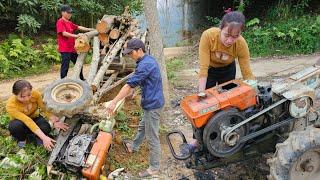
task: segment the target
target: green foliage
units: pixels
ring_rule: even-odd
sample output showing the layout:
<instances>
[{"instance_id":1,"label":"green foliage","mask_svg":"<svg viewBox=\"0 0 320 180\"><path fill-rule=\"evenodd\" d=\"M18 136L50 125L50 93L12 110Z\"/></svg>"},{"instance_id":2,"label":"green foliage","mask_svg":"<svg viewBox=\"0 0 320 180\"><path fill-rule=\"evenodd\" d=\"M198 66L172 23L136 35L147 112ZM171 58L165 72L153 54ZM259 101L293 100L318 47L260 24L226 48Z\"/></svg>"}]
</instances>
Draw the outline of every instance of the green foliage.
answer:
<instances>
[{"instance_id":1,"label":"green foliage","mask_svg":"<svg viewBox=\"0 0 320 180\"><path fill-rule=\"evenodd\" d=\"M257 25L259 25L260 21L258 18L253 18L253 19L249 21L246 23L246 27L251 27Z\"/></svg>"},{"instance_id":2,"label":"green foliage","mask_svg":"<svg viewBox=\"0 0 320 180\"><path fill-rule=\"evenodd\" d=\"M10 119L8 115L6 114L2 115L0 115L0 128L7 129L8 127L8 126Z\"/></svg>"},{"instance_id":3,"label":"green foliage","mask_svg":"<svg viewBox=\"0 0 320 180\"><path fill-rule=\"evenodd\" d=\"M128 136L129 136L133 133L132 132L128 125L128 119L126 115L123 111L119 111L116 117L115 116L116 124L116 129L117 129L124 134Z\"/></svg>"},{"instance_id":4,"label":"green foliage","mask_svg":"<svg viewBox=\"0 0 320 180\"><path fill-rule=\"evenodd\" d=\"M1 49L6 57L9 61L10 65L9 70L12 71L21 71L25 69L33 67L36 64L40 62L40 57L39 59L40 52L37 50L32 49L33 41L29 39L23 40L18 38L16 39L10 39L9 37L9 40L4 42L1 46Z\"/></svg>"},{"instance_id":5,"label":"green foliage","mask_svg":"<svg viewBox=\"0 0 320 180\"><path fill-rule=\"evenodd\" d=\"M25 14L22 14L18 16L18 24L16 28L17 31L23 34L25 33L29 35L32 34L37 33L38 29L40 28L41 24L36 21L35 18L29 15Z\"/></svg>"},{"instance_id":6,"label":"green foliage","mask_svg":"<svg viewBox=\"0 0 320 180\"><path fill-rule=\"evenodd\" d=\"M210 24L210 26L212 26L219 27L221 22L222 21L218 18L217 17L205 16L205 17Z\"/></svg>"},{"instance_id":7,"label":"green foliage","mask_svg":"<svg viewBox=\"0 0 320 180\"><path fill-rule=\"evenodd\" d=\"M184 64L183 59L179 58L172 58L174 59L169 59L166 63L167 73L168 79L171 80L171 81L176 79L176 75L175 73L184 66Z\"/></svg>"},{"instance_id":8,"label":"green foliage","mask_svg":"<svg viewBox=\"0 0 320 180\"><path fill-rule=\"evenodd\" d=\"M34 144L27 144L25 148L23 149L25 152L23 155L19 154L19 149L17 146L15 141L13 141L11 137L6 137L0 136L0 162L6 157L11 159L10 160L17 164L21 166L20 168L14 167L0 167L0 179L28 179L35 170L43 179L47 179L46 169L45 165L49 154L43 147L32 145Z\"/></svg>"},{"instance_id":9,"label":"green foliage","mask_svg":"<svg viewBox=\"0 0 320 180\"><path fill-rule=\"evenodd\" d=\"M20 39L15 35L11 35L0 44L0 79L6 79L11 77L22 76L30 74L35 74L44 72L48 70L52 64L60 63L60 56L57 51L57 47L56 42L52 39L48 39L47 43L42 45L42 50L37 49L34 45L34 41L27 39Z\"/></svg>"},{"instance_id":10,"label":"green foliage","mask_svg":"<svg viewBox=\"0 0 320 180\"><path fill-rule=\"evenodd\" d=\"M47 44L43 44L42 46L43 50L43 54L46 60L51 62L55 64L60 63L61 61L60 55L57 50L58 47L57 46L56 41L50 38L47 40Z\"/></svg>"},{"instance_id":11,"label":"green foliage","mask_svg":"<svg viewBox=\"0 0 320 180\"><path fill-rule=\"evenodd\" d=\"M40 26L45 29L53 29L54 26L57 19L60 15L60 6L63 4L68 4L75 10L73 14L73 19L77 24L81 24L82 26L91 27L95 25L97 19L99 19L105 14L113 14L118 15L122 13L125 6L129 6L133 14L139 14L142 9L142 0L10 0L6 1L0 1L0 19L5 19L9 20L13 22L18 21L16 29L23 34L25 32L29 34L35 33L39 30Z\"/></svg>"},{"instance_id":12,"label":"green foliage","mask_svg":"<svg viewBox=\"0 0 320 180\"><path fill-rule=\"evenodd\" d=\"M320 16L315 17L305 16L301 16L303 17L278 22L261 24L258 19L253 19L247 23L248 28L243 34L249 46L250 51L253 56L285 55L313 53L320 50L320 35Z\"/></svg>"},{"instance_id":13,"label":"green foliage","mask_svg":"<svg viewBox=\"0 0 320 180\"><path fill-rule=\"evenodd\" d=\"M310 0L301 0L296 3L291 0L279 0L275 6L271 8L268 9L267 15L267 19L272 20L270 21L277 20L284 20L288 19L297 18L305 14L305 8L309 6L309 4Z\"/></svg>"}]
</instances>

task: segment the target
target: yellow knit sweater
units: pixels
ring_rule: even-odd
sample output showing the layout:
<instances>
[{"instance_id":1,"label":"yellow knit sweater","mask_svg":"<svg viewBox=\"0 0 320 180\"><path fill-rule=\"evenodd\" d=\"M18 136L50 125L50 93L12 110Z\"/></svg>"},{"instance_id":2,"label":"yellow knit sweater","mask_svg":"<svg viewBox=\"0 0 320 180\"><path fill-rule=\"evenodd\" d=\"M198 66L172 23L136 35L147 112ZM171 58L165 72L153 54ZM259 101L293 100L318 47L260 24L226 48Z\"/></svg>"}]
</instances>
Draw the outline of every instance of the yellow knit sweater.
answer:
<instances>
[{"instance_id":1,"label":"yellow knit sweater","mask_svg":"<svg viewBox=\"0 0 320 180\"><path fill-rule=\"evenodd\" d=\"M39 91L33 90L31 96L32 96L30 101L31 105L32 106L25 105L21 103L18 101L16 96L11 96L8 100L6 105L6 109L11 119L11 120L16 119L21 121L33 132L35 132L39 128L35 122L34 123L33 119L39 116L39 109L40 107L42 113L48 118L51 116L51 113L47 112L43 103L41 94Z\"/></svg>"},{"instance_id":2,"label":"yellow knit sweater","mask_svg":"<svg viewBox=\"0 0 320 180\"><path fill-rule=\"evenodd\" d=\"M211 28L205 31L204 31L201 37L199 49L200 70L199 77L208 77L208 70L210 66L215 67L224 67L230 64L237 58L239 63L243 78L245 79L255 79L254 75L253 75L251 70L249 61L250 57L248 46L244 38L241 35L231 47L227 47L223 45L220 39L220 34L221 30L218 28Z\"/></svg>"}]
</instances>

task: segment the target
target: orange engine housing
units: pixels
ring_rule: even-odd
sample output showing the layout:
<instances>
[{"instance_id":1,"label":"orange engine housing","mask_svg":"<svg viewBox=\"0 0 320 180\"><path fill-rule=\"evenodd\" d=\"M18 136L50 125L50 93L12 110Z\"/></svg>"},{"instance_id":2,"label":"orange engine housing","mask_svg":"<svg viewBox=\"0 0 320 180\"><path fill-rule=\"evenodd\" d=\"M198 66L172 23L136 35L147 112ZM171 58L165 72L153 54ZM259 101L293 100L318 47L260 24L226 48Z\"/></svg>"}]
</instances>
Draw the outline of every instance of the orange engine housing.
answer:
<instances>
[{"instance_id":1,"label":"orange engine housing","mask_svg":"<svg viewBox=\"0 0 320 180\"><path fill-rule=\"evenodd\" d=\"M82 172L83 176L90 180L98 180L99 178L100 172L102 167L104 163L110 146L112 142L112 135L113 134L100 131L93 145L89 155L86 161L86 166L89 166L87 167L82 169Z\"/></svg>"},{"instance_id":2,"label":"orange engine housing","mask_svg":"<svg viewBox=\"0 0 320 180\"><path fill-rule=\"evenodd\" d=\"M254 88L240 80L233 80L222 84L206 90L206 97L202 98L195 94L186 97L181 101L180 105L183 111L188 119L192 124L195 128L200 128L205 125L208 121L217 111L230 108L232 107L236 108L240 110L244 110L257 104L256 92Z\"/></svg>"}]
</instances>

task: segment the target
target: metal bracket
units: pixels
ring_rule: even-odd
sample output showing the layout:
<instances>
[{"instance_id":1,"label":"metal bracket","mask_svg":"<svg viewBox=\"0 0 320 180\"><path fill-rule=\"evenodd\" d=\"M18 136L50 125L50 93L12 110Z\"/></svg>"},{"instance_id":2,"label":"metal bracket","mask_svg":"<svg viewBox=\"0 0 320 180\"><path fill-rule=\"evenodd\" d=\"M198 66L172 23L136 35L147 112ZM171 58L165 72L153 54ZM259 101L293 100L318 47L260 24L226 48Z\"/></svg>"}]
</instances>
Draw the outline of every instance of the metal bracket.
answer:
<instances>
[{"instance_id":1,"label":"metal bracket","mask_svg":"<svg viewBox=\"0 0 320 180\"><path fill-rule=\"evenodd\" d=\"M184 155L177 155L174 149L170 139L170 136L174 134L179 134L182 139L183 143L187 143L186 139L184 135L181 131L177 130L170 132L166 135L166 139L171 152L174 158L178 160L185 160L191 157L192 155L191 153Z\"/></svg>"}]
</instances>

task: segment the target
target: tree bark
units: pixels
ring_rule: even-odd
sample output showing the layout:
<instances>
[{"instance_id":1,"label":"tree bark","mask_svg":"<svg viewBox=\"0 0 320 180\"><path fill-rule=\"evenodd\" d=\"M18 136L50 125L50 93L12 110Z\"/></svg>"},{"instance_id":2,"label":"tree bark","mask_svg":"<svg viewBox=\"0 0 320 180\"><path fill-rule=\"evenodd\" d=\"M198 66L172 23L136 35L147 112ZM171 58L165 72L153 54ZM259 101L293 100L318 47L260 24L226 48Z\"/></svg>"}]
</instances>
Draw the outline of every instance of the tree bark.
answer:
<instances>
[{"instance_id":1,"label":"tree bark","mask_svg":"<svg viewBox=\"0 0 320 180\"><path fill-rule=\"evenodd\" d=\"M103 96L103 95L107 93L111 90L118 86L127 80L133 73L130 73L130 74L126 76L120 80L119 80L112 85L108 87L105 89L100 89L99 91L94 94L93 100L94 104L97 104Z\"/></svg>"},{"instance_id":2,"label":"tree bark","mask_svg":"<svg viewBox=\"0 0 320 180\"><path fill-rule=\"evenodd\" d=\"M80 73L82 69L84 63L85 57L86 59L87 53L85 52L83 53L78 53L78 57L77 58L76 63L73 69L74 69L74 71L71 77L71 78L75 79L79 79L80 75Z\"/></svg>"},{"instance_id":3,"label":"tree bark","mask_svg":"<svg viewBox=\"0 0 320 180\"><path fill-rule=\"evenodd\" d=\"M147 22L148 32L148 38L150 45L150 54L154 56L157 59L160 66L162 78L163 85L163 89L165 100L165 107L169 107L170 102L169 89L169 85L167 75L165 60L163 50L163 42L162 38L160 25L158 16L157 11L157 1L155 0L143 0L144 6L144 11Z\"/></svg>"},{"instance_id":4,"label":"tree bark","mask_svg":"<svg viewBox=\"0 0 320 180\"><path fill-rule=\"evenodd\" d=\"M102 62L103 64L100 68L92 84L92 86L94 90L98 90L100 87L100 83L102 80L104 75L112 61L115 57L119 51L121 49L129 34L132 30L132 29L130 26L127 33L123 35L109 51L105 57Z\"/></svg>"},{"instance_id":5,"label":"tree bark","mask_svg":"<svg viewBox=\"0 0 320 180\"><path fill-rule=\"evenodd\" d=\"M101 89L105 89L111 85L114 81L115 80L119 73L118 71L117 71L113 73L109 78L103 85L101 88Z\"/></svg>"},{"instance_id":6,"label":"tree bark","mask_svg":"<svg viewBox=\"0 0 320 180\"><path fill-rule=\"evenodd\" d=\"M148 31L146 31L142 34L141 39L141 40L144 44L146 42L146 38Z\"/></svg>"},{"instance_id":7,"label":"tree bark","mask_svg":"<svg viewBox=\"0 0 320 180\"><path fill-rule=\"evenodd\" d=\"M97 30L92 30L94 31L90 31L83 34L87 36L89 40L95 36L97 36L99 34Z\"/></svg>"},{"instance_id":8,"label":"tree bark","mask_svg":"<svg viewBox=\"0 0 320 180\"><path fill-rule=\"evenodd\" d=\"M93 51L92 60L90 68L88 78L87 76L87 80L88 84L91 84L94 79L95 76L97 72L99 63L100 56L99 51L99 41L98 37L95 36L93 40Z\"/></svg>"}]
</instances>

